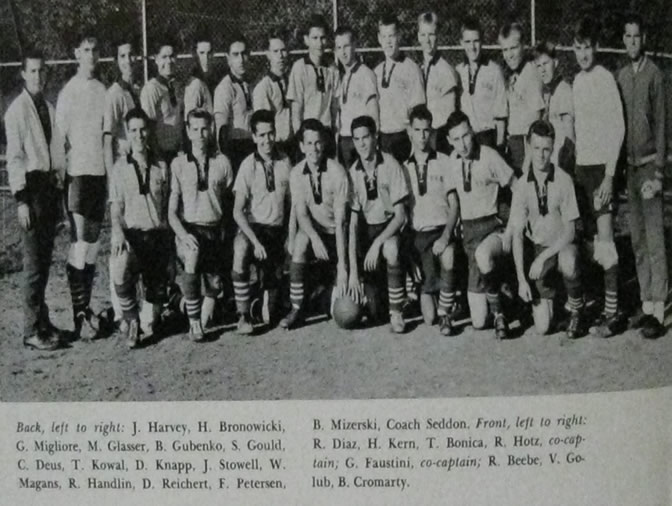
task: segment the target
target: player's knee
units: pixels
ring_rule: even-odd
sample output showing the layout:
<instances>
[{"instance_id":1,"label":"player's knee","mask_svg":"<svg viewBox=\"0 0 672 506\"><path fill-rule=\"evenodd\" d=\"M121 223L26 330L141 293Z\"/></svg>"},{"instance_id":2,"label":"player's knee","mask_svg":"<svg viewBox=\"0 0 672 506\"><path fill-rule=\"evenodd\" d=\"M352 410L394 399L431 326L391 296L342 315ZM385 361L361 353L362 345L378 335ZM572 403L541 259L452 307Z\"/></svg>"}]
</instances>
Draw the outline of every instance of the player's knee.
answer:
<instances>
[{"instance_id":1,"label":"player's knee","mask_svg":"<svg viewBox=\"0 0 672 506\"><path fill-rule=\"evenodd\" d=\"M468 292L468 299L471 319L473 327L478 330L485 328L487 320L488 311L487 306L487 300L484 293L476 293Z\"/></svg>"},{"instance_id":2,"label":"player's knee","mask_svg":"<svg viewBox=\"0 0 672 506\"><path fill-rule=\"evenodd\" d=\"M199 252L198 249L193 249L183 248L180 255L183 261L184 265L185 272L192 274L196 273L196 268L197 270Z\"/></svg>"},{"instance_id":3,"label":"player's knee","mask_svg":"<svg viewBox=\"0 0 672 506\"><path fill-rule=\"evenodd\" d=\"M382 250L383 256L388 264L389 265L397 265L399 262L399 252L398 239L395 235L384 242Z\"/></svg>"},{"instance_id":4,"label":"player's knee","mask_svg":"<svg viewBox=\"0 0 672 506\"><path fill-rule=\"evenodd\" d=\"M605 271L618 264L618 255L615 244L612 240L603 241L596 237L593 248L593 257L596 263L598 263Z\"/></svg>"},{"instance_id":5,"label":"player's knee","mask_svg":"<svg viewBox=\"0 0 672 506\"><path fill-rule=\"evenodd\" d=\"M575 279L578 274L578 261L576 248L572 247L561 250L558 256L558 263L559 269L563 277L569 279Z\"/></svg>"},{"instance_id":6,"label":"player's knee","mask_svg":"<svg viewBox=\"0 0 672 506\"><path fill-rule=\"evenodd\" d=\"M493 270L494 266L494 261L491 253L489 249L483 245L480 245L476 250L474 254L474 258L476 262L477 266L479 270L482 274L487 274Z\"/></svg>"},{"instance_id":7,"label":"player's knee","mask_svg":"<svg viewBox=\"0 0 672 506\"><path fill-rule=\"evenodd\" d=\"M97 259L98 254L100 250L100 241L91 242L87 243L87 248L85 258L85 263L90 264L95 264Z\"/></svg>"},{"instance_id":8,"label":"player's knee","mask_svg":"<svg viewBox=\"0 0 672 506\"><path fill-rule=\"evenodd\" d=\"M247 261L250 248L249 249L250 244L248 239L242 234L237 234L234 240L233 251L233 267L234 271L239 272L244 272Z\"/></svg>"},{"instance_id":9,"label":"player's knee","mask_svg":"<svg viewBox=\"0 0 672 506\"><path fill-rule=\"evenodd\" d=\"M128 266L129 255L127 251L124 251L119 254L110 256L110 271L114 284L120 285L125 282L127 278Z\"/></svg>"},{"instance_id":10,"label":"player's knee","mask_svg":"<svg viewBox=\"0 0 672 506\"><path fill-rule=\"evenodd\" d=\"M310 242L308 237L303 231L299 230L295 236L293 252L292 256L292 260L297 263L305 263L306 255Z\"/></svg>"},{"instance_id":11,"label":"player's knee","mask_svg":"<svg viewBox=\"0 0 672 506\"><path fill-rule=\"evenodd\" d=\"M448 245L441 255L440 260L442 269L447 270L452 270L454 265L454 248L452 245Z\"/></svg>"}]
</instances>

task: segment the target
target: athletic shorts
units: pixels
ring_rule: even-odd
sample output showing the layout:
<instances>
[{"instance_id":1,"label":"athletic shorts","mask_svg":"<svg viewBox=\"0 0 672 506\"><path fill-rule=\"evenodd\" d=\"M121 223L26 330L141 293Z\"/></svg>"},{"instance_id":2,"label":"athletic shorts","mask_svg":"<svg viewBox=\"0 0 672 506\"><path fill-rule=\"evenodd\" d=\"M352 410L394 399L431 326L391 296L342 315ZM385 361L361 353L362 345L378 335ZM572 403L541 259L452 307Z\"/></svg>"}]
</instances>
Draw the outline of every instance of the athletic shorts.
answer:
<instances>
[{"instance_id":1,"label":"athletic shorts","mask_svg":"<svg viewBox=\"0 0 672 506\"><path fill-rule=\"evenodd\" d=\"M412 240L403 246L410 247L410 251L412 259L422 269L422 292L428 294L433 294L440 291L441 274L440 259L433 253L432 248L435 241L440 238L444 230L442 227L427 231L417 231L409 230L409 235Z\"/></svg>"},{"instance_id":2,"label":"athletic shorts","mask_svg":"<svg viewBox=\"0 0 672 506\"><path fill-rule=\"evenodd\" d=\"M171 257L167 254L156 254L172 250L172 232L167 229L160 229L145 231L134 229L127 229L124 233L130 248L130 257L127 267L130 276L136 279L139 274L142 278L146 300L151 303L163 303L167 301L167 292L169 281L168 267Z\"/></svg>"},{"instance_id":3,"label":"athletic shorts","mask_svg":"<svg viewBox=\"0 0 672 506\"><path fill-rule=\"evenodd\" d=\"M356 219L359 215L360 223L358 230L358 243L357 241L358 250L357 254L359 271L360 276L364 282L367 282L380 284L386 282L386 275L385 262L381 248L377 270L371 272L364 270L363 265L366 255L374 241L385 229L390 221L384 223L371 225L366 222L360 213L353 213L351 219Z\"/></svg>"},{"instance_id":4,"label":"athletic shorts","mask_svg":"<svg viewBox=\"0 0 672 506\"><path fill-rule=\"evenodd\" d=\"M575 185L577 201L582 221L584 238L591 241L597 232L597 219L603 215L611 214L614 209L613 200L600 207L595 208L595 195L605 176L605 165L577 165L575 172Z\"/></svg>"},{"instance_id":5,"label":"athletic shorts","mask_svg":"<svg viewBox=\"0 0 672 506\"><path fill-rule=\"evenodd\" d=\"M535 280L529 280L534 300L545 299L553 300L555 296L558 284L561 278L558 268L558 255L555 255L545 261L539 279ZM527 275L532 264L539 254L547 248L533 243L529 239L525 239L524 245L525 251L525 266Z\"/></svg>"},{"instance_id":6,"label":"athletic shorts","mask_svg":"<svg viewBox=\"0 0 672 506\"><path fill-rule=\"evenodd\" d=\"M223 239L223 231L221 226L206 226L187 223L183 224L188 233L195 237L199 245L197 267L196 272L203 274L220 274L225 257L224 252L226 246ZM176 237L176 241L178 256L184 260L184 247L180 239Z\"/></svg>"},{"instance_id":7,"label":"athletic shorts","mask_svg":"<svg viewBox=\"0 0 672 506\"><path fill-rule=\"evenodd\" d=\"M338 257L336 243L336 235L327 233L320 230L316 230L317 233L324 245L327 252L329 258L328 263L331 264L336 265L338 261ZM319 261L315 256L311 243L308 250L312 253L308 255L308 261Z\"/></svg>"},{"instance_id":8,"label":"athletic shorts","mask_svg":"<svg viewBox=\"0 0 672 506\"><path fill-rule=\"evenodd\" d=\"M508 146L508 159L517 177L521 176L525 155L525 135L510 135L507 142Z\"/></svg>"},{"instance_id":9,"label":"athletic shorts","mask_svg":"<svg viewBox=\"0 0 672 506\"><path fill-rule=\"evenodd\" d=\"M275 226L251 223L250 226L257 238L266 250L266 260L260 262L254 258L254 250L251 244L248 250L248 259L254 261L263 270L267 288L275 286L281 277L286 254L284 247L285 231L282 226ZM240 229L237 234L242 236L249 242L249 240Z\"/></svg>"},{"instance_id":10,"label":"athletic shorts","mask_svg":"<svg viewBox=\"0 0 672 506\"><path fill-rule=\"evenodd\" d=\"M499 219L495 214L490 216L471 220L463 220L462 225L463 246L468 262L468 291L472 293L485 293L485 287L483 279L475 259L475 252L479 245L489 236L494 233L501 233L504 227Z\"/></svg>"},{"instance_id":11,"label":"athletic shorts","mask_svg":"<svg viewBox=\"0 0 672 506\"><path fill-rule=\"evenodd\" d=\"M78 214L89 220L99 223L103 222L105 214L107 201L107 180L106 176L81 175L83 176L67 176L66 181L67 209L69 213Z\"/></svg>"}]
</instances>

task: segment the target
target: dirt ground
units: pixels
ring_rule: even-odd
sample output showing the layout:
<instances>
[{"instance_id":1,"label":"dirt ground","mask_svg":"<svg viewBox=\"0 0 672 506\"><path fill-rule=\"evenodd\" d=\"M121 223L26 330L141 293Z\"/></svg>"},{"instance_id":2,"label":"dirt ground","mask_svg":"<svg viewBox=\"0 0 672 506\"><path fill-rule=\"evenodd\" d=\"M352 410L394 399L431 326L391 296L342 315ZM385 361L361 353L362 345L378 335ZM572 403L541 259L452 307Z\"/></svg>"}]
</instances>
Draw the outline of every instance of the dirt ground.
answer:
<instances>
[{"instance_id":1,"label":"dirt ground","mask_svg":"<svg viewBox=\"0 0 672 506\"><path fill-rule=\"evenodd\" d=\"M23 349L21 338L20 272L6 266L16 265L17 253L5 252L4 267L14 271L0 277L0 401L95 401L337 399L443 397L552 394L641 389L672 384L672 335L646 342L633 330L605 341L589 336L569 343L559 334L539 336L530 328L519 338L504 342L495 342L491 331L476 331L468 326L458 337L442 337L436 327L430 328L416 322L406 335L391 335L386 326L352 331L338 329L333 321L318 319L305 327L289 332L279 329L251 337L238 337L230 324L210 333L211 340L202 344L191 343L184 335L172 335L141 349L129 351L120 335L92 342L75 342L69 347L49 354ZM53 322L61 328L71 328L70 298L65 277L65 253L67 246L66 229L58 237L54 264L47 294ZM107 306L107 270L105 254L100 258L94 293L94 308ZM632 301L638 294L631 261L624 252L624 296ZM618 222L623 223L628 206L622 206ZM620 245L628 245L627 237L621 236Z\"/></svg>"}]
</instances>

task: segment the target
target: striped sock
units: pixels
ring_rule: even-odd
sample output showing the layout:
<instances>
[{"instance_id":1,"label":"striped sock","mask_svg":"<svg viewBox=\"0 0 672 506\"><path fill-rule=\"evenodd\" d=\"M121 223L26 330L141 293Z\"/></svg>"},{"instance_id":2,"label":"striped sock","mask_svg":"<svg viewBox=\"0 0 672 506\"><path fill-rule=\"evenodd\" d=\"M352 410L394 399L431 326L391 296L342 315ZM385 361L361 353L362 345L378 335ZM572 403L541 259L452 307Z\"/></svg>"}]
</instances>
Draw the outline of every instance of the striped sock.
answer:
<instances>
[{"instance_id":1,"label":"striped sock","mask_svg":"<svg viewBox=\"0 0 672 506\"><path fill-rule=\"evenodd\" d=\"M292 262L290 266L290 301L293 308L298 310L302 308L304 297L304 277L305 263L300 263Z\"/></svg>"},{"instance_id":2,"label":"striped sock","mask_svg":"<svg viewBox=\"0 0 672 506\"><path fill-rule=\"evenodd\" d=\"M66 269L71 296L73 314L76 318L81 313L86 311L88 304L86 297L86 275L84 269L78 269L68 263Z\"/></svg>"},{"instance_id":3,"label":"striped sock","mask_svg":"<svg viewBox=\"0 0 672 506\"><path fill-rule=\"evenodd\" d=\"M122 284L115 284L115 290L123 318L126 320L137 319L138 317L138 306L136 300L136 296L135 283L127 282Z\"/></svg>"},{"instance_id":4,"label":"striped sock","mask_svg":"<svg viewBox=\"0 0 672 506\"><path fill-rule=\"evenodd\" d=\"M232 278L236 308L239 315L248 314L250 307L250 291L249 274L232 271Z\"/></svg>"},{"instance_id":5,"label":"striped sock","mask_svg":"<svg viewBox=\"0 0 672 506\"><path fill-rule=\"evenodd\" d=\"M575 312L581 310L583 306L583 293L581 283L578 275L574 278L570 278L564 277L563 279L568 297L565 307L571 312Z\"/></svg>"},{"instance_id":6,"label":"striped sock","mask_svg":"<svg viewBox=\"0 0 672 506\"><path fill-rule=\"evenodd\" d=\"M187 314L190 319L200 319L201 302L200 283L200 275L193 273L183 273L183 288L185 305Z\"/></svg>"},{"instance_id":7,"label":"striped sock","mask_svg":"<svg viewBox=\"0 0 672 506\"><path fill-rule=\"evenodd\" d=\"M400 266L396 265L392 266L388 264L387 269L388 298L389 302L389 311L401 311L404 300L404 293L403 272Z\"/></svg>"},{"instance_id":8,"label":"striped sock","mask_svg":"<svg viewBox=\"0 0 672 506\"><path fill-rule=\"evenodd\" d=\"M486 295L486 299L490 310L495 316L501 314L500 302L498 293L491 293L487 292Z\"/></svg>"},{"instance_id":9,"label":"striped sock","mask_svg":"<svg viewBox=\"0 0 672 506\"><path fill-rule=\"evenodd\" d=\"M501 313L499 294L496 275L494 271L482 275L486 290L486 299L490 310L495 316Z\"/></svg>"},{"instance_id":10,"label":"striped sock","mask_svg":"<svg viewBox=\"0 0 672 506\"><path fill-rule=\"evenodd\" d=\"M614 266L606 270L604 274L605 297L604 304L604 312L607 317L613 316L617 312L618 306L618 267Z\"/></svg>"},{"instance_id":11,"label":"striped sock","mask_svg":"<svg viewBox=\"0 0 672 506\"><path fill-rule=\"evenodd\" d=\"M443 315L449 315L453 310L455 300L454 279L454 273L452 269L449 270L441 269L441 287L439 295L438 314Z\"/></svg>"}]
</instances>

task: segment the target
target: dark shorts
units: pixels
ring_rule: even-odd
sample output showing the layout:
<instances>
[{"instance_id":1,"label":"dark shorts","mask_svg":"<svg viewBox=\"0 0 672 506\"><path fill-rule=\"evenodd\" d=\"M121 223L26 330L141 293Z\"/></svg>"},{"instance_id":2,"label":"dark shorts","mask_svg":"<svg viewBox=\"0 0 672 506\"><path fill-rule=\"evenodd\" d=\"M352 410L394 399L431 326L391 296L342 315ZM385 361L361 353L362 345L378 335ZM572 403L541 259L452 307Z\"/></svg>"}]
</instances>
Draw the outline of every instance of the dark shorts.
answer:
<instances>
[{"instance_id":1,"label":"dark shorts","mask_svg":"<svg viewBox=\"0 0 672 506\"><path fill-rule=\"evenodd\" d=\"M558 254L546 260L542 269L539 279L533 281L529 280L534 300L545 299L553 300L557 290L558 283L561 279L558 268ZM525 249L525 267L527 275L533 262L541 252L547 248L533 243L529 240L525 239L524 247Z\"/></svg>"},{"instance_id":2,"label":"dark shorts","mask_svg":"<svg viewBox=\"0 0 672 506\"><path fill-rule=\"evenodd\" d=\"M252 223L250 225L254 233L263 246L266 251L266 260L260 262L255 259L252 245L248 251L248 259L247 264L251 259L263 270L267 287L270 285L275 286L281 277L286 255L284 247L285 233L283 226L274 226ZM245 235L239 229L238 234Z\"/></svg>"},{"instance_id":3,"label":"dark shorts","mask_svg":"<svg viewBox=\"0 0 672 506\"><path fill-rule=\"evenodd\" d=\"M508 146L508 160L514 170L516 177L520 177L525 156L525 135L510 135L507 142Z\"/></svg>"},{"instance_id":4,"label":"dark shorts","mask_svg":"<svg viewBox=\"0 0 672 506\"><path fill-rule=\"evenodd\" d=\"M585 240L592 240L597 231L597 219L603 215L611 214L614 209L613 201L606 204L598 208L594 207L594 197L604 178L605 172L605 165L593 165L589 166L577 165L575 172L575 185L577 201L580 213L583 230L583 236Z\"/></svg>"},{"instance_id":5,"label":"dark shorts","mask_svg":"<svg viewBox=\"0 0 672 506\"><path fill-rule=\"evenodd\" d=\"M338 159L340 163L344 166L346 170L349 170L352 165L357 159L357 154L352 137L348 136L340 136L338 146Z\"/></svg>"},{"instance_id":6,"label":"dark shorts","mask_svg":"<svg viewBox=\"0 0 672 506\"><path fill-rule=\"evenodd\" d=\"M336 235L327 233L320 230L316 230L316 231L323 243L327 252L329 259L327 262L330 264L336 265L338 261L337 249L336 244ZM311 242L309 249L308 261L319 261L315 256Z\"/></svg>"},{"instance_id":7,"label":"dark shorts","mask_svg":"<svg viewBox=\"0 0 672 506\"><path fill-rule=\"evenodd\" d=\"M432 248L435 241L440 238L443 232L443 227L428 231L417 231L409 230L407 238L411 240L405 244L403 249L410 248L411 259L422 269L422 292L429 294L437 293L440 289L441 273L440 259L433 253Z\"/></svg>"},{"instance_id":8,"label":"dark shorts","mask_svg":"<svg viewBox=\"0 0 672 506\"><path fill-rule=\"evenodd\" d=\"M107 196L107 180L106 176L102 176L83 175L81 176L67 176L66 181L67 209L69 213L78 214L89 220L99 223L103 222L106 210Z\"/></svg>"},{"instance_id":9,"label":"dark shorts","mask_svg":"<svg viewBox=\"0 0 672 506\"><path fill-rule=\"evenodd\" d=\"M198 255L197 272L203 274L220 274L225 258L225 251L226 245L223 239L223 232L221 226L205 226L187 223L183 224L188 233L194 236L198 242Z\"/></svg>"},{"instance_id":10,"label":"dark shorts","mask_svg":"<svg viewBox=\"0 0 672 506\"><path fill-rule=\"evenodd\" d=\"M493 149L497 149L497 140L496 129L488 129L490 130L485 130L475 133L475 138L478 144L487 146Z\"/></svg>"},{"instance_id":11,"label":"dark shorts","mask_svg":"<svg viewBox=\"0 0 672 506\"><path fill-rule=\"evenodd\" d=\"M409 158L412 147L410 139L405 131L392 133L380 133L380 147L382 151L390 154L401 164Z\"/></svg>"},{"instance_id":12,"label":"dark shorts","mask_svg":"<svg viewBox=\"0 0 672 506\"><path fill-rule=\"evenodd\" d=\"M135 276L141 275L146 299L149 303L163 303L167 301L167 291L170 278L168 272L168 268L171 258L169 254L156 254L172 250L172 231L165 229L145 231L133 229L127 229L124 233L131 250L132 260L130 264Z\"/></svg>"},{"instance_id":13,"label":"dark shorts","mask_svg":"<svg viewBox=\"0 0 672 506\"><path fill-rule=\"evenodd\" d=\"M464 220L462 223L462 241L464 250L467 257L469 273L468 274L468 291L472 293L485 293L485 285L475 259L475 252L478 247L490 234L502 232L504 227L496 215L490 216L473 220Z\"/></svg>"}]
</instances>

